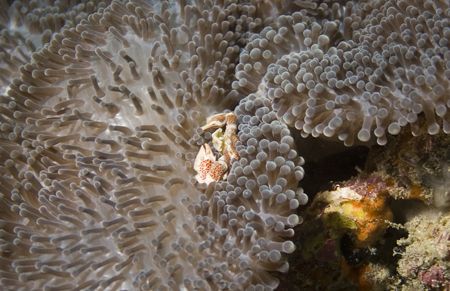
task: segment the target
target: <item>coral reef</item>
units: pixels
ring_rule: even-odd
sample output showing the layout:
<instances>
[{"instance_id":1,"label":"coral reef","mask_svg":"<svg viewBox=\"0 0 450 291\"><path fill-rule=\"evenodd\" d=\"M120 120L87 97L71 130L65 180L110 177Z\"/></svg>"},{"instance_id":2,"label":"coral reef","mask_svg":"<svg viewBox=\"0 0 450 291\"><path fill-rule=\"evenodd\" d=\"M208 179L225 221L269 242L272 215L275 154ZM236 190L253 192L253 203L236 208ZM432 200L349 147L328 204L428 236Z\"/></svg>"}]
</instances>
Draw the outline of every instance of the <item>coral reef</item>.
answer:
<instances>
[{"instance_id":1,"label":"coral reef","mask_svg":"<svg viewBox=\"0 0 450 291\"><path fill-rule=\"evenodd\" d=\"M319 289L372 290L448 290L450 281L448 277L450 244L448 238L449 211L447 193L448 176L446 166L449 161L449 136L443 133L431 136L426 134L414 136L407 131L394 138L390 138L386 147L373 147L369 152L364 171L349 179L341 182L335 182L333 189L318 193L306 210L303 224L296 228L297 235L295 242L299 250L290 258L298 264L292 263L291 275L296 283L294 289L289 286L289 290ZM426 128L426 122L422 126Z\"/></svg>"},{"instance_id":2,"label":"coral reef","mask_svg":"<svg viewBox=\"0 0 450 291\"><path fill-rule=\"evenodd\" d=\"M370 155L369 159L370 163L369 168L377 170L396 178L398 184L405 188L406 191L399 191L395 192L395 198L400 199L418 199L423 201L438 208L445 209L450 206L450 195L449 188L450 178L449 174L450 150L450 139L448 135L440 134L434 136L423 134L415 136L407 132L402 132L397 139L391 140L389 146L385 148L374 149Z\"/></svg>"},{"instance_id":3,"label":"coral reef","mask_svg":"<svg viewBox=\"0 0 450 291\"><path fill-rule=\"evenodd\" d=\"M355 246L360 248L372 245L384 231L386 227L386 221L392 221L392 212L386 204L386 200L388 195L386 184L380 177L373 175L369 177L358 177L345 183L345 185L339 186L335 190L322 192L317 195L310 208L314 210L320 205L327 205L322 211L322 219L328 228L335 232L346 232L350 234L355 243Z\"/></svg>"},{"instance_id":4,"label":"coral reef","mask_svg":"<svg viewBox=\"0 0 450 291\"><path fill-rule=\"evenodd\" d=\"M431 211L421 213L405 224L409 236L398 241L398 245L404 249L398 264L398 273L401 280L403 290L422 290L426 289L443 290L450 290L450 256L450 213L442 214Z\"/></svg>"},{"instance_id":5,"label":"coral reef","mask_svg":"<svg viewBox=\"0 0 450 291\"><path fill-rule=\"evenodd\" d=\"M296 278L298 290L311 289L325 289L329 290L362 288L362 286L372 286L371 280L364 278L368 275L369 260L376 252L374 246L384 235L386 230L393 218L392 211L388 204L389 188L380 176L375 173L369 176L361 175L337 186L334 190L326 191L318 193L309 207L303 224L297 228L298 238L296 243L301 247L295 259L299 263L293 267L297 273Z\"/></svg>"}]
</instances>

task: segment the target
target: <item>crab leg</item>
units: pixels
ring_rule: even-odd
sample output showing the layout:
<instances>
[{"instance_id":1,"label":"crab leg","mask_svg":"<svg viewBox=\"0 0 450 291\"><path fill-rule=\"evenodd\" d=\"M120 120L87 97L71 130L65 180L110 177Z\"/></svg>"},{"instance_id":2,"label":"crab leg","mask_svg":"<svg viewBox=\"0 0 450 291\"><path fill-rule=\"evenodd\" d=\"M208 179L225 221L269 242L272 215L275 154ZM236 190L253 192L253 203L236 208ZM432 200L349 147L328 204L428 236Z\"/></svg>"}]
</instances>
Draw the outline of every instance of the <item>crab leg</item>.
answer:
<instances>
[{"instance_id":1,"label":"crab leg","mask_svg":"<svg viewBox=\"0 0 450 291\"><path fill-rule=\"evenodd\" d=\"M226 152L230 157L231 159L235 159L235 160L239 159L239 155L236 150L235 148L237 140L238 140L236 135L237 129L237 118L233 113L229 113L225 115L226 123L226 127L224 135L225 139L225 149L224 156Z\"/></svg>"},{"instance_id":2,"label":"crab leg","mask_svg":"<svg viewBox=\"0 0 450 291\"><path fill-rule=\"evenodd\" d=\"M222 127L226 124L226 114L222 113L218 113L207 118L206 123L206 125L202 126L202 130L216 129Z\"/></svg>"}]
</instances>

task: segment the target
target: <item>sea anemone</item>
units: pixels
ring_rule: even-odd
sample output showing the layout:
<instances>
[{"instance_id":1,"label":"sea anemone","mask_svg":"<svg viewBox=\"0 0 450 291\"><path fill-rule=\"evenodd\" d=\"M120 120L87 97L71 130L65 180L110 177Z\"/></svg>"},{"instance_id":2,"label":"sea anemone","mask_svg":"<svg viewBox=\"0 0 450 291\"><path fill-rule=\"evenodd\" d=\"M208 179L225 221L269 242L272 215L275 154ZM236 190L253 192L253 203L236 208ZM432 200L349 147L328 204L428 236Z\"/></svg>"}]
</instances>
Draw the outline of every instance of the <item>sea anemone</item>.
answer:
<instances>
[{"instance_id":1,"label":"sea anemone","mask_svg":"<svg viewBox=\"0 0 450 291\"><path fill-rule=\"evenodd\" d=\"M5 1L0 1L1 8L0 23L0 87L3 87L0 92L4 94L7 87L12 80L20 76L21 67L30 61L32 53L40 49L51 40L53 33L58 32L63 28L73 27L90 14L107 5L111 1L90 1L86 0L74 1L61 1L50 0L46 1L15 1L10 5Z\"/></svg>"},{"instance_id":2,"label":"sea anemone","mask_svg":"<svg viewBox=\"0 0 450 291\"><path fill-rule=\"evenodd\" d=\"M356 139L367 143L374 135L378 144L383 145L387 143L386 134L398 134L401 128L409 124L414 134L419 134L418 126L421 114L425 117L428 134L437 134L441 129L446 133L450 132L448 95L450 74L449 57L448 1L390 1L349 1L344 5L331 5L331 17L321 20L320 15L312 17L306 10L288 15L280 15L274 24L263 29L258 35L250 37L250 41L240 59L237 75L239 79L234 84L234 89L245 92L254 91L260 84L267 89L267 94L273 101L273 107L280 119L301 131L303 136L321 136L337 138L350 146Z\"/></svg>"},{"instance_id":3,"label":"sea anemone","mask_svg":"<svg viewBox=\"0 0 450 291\"><path fill-rule=\"evenodd\" d=\"M238 120L238 139L236 146L240 158L232 164L226 181L198 184L194 177L193 163L197 150L212 137L200 129L208 116L234 107L237 96L227 91L239 52L240 31L255 27L251 6L230 3L214 5L208 1L190 5L165 1L153 4L137 0L124 3L116 1L52 36L48 44L33 54L29 63L21 67L20 76L9 84L7 94L1 98L0 113L1 174L0 183L0 284L7 289L71 290L84 288L166 290L172 289L203 290L223 288L231 290L250 289L274 289L279 284L269 271L288 271L284 254L293 252L296 246L289 240L294 233L292 228L302 221L295 213L298 206L306 203L307 197L297 186L303 175L302 160L294 149L294 141L287 126L277 120L269 99L250 95L242 100L234 112Z\"/></svg>"}]
</instances>

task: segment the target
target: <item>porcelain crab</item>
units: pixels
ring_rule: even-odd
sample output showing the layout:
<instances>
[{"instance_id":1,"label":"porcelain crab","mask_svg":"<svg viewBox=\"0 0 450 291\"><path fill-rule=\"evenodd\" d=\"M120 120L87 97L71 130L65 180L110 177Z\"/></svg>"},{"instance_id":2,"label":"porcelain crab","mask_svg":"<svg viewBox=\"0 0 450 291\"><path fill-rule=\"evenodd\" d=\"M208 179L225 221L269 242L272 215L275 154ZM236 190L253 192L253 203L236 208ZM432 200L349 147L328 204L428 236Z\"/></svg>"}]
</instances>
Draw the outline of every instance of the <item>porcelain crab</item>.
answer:
<instances>
[{"instance_id":1,"label":"porcelain crab","mask_svg":"<svg viewBox=\"0 0 450 291\"><path fill-rule=\"evenodd\" d=\"M208 184L214 181L218 181L226 178L227 172L233 161L239 159L239 155L235 148L236 143L238 139L237 134L237 116L233 113L220 113L208 117L205 125L200 128L205 131L215 130L212 134L212 146L217 152L217 154L214 153L210 145L206 143L202 145L196 157L194 164L194 170L198 173L195 177L198 182Z\"/></svg>"}]
</instances>

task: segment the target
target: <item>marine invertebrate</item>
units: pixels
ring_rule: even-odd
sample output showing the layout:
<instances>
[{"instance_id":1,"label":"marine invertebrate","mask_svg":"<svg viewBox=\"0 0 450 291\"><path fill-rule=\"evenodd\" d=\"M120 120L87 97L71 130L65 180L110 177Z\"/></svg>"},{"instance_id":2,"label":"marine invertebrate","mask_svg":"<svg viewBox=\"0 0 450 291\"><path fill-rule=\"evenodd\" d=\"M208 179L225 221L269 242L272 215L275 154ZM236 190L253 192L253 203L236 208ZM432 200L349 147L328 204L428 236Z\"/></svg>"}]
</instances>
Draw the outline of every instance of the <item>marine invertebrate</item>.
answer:
<instances>
[{"instance_id":1,"label":"marine invertebrate","mask_svg":"<svg viewBox=\"0 0 450 291\"><path fill-rule=\"evenodd\" d=\"M378 144L383 145L387 143L386 134L398 134L401 128L409 124L413 134L418 134L419 115L424 115L427 125L426 131L430 134L437 134L441 129L446 133L450 132L447 92L449 88L449 56L448 3L444 1L393 1L364 1L358 4L348 0L347 5L337 6L336 17L322 20L305 13L296 12L288 16L281 15L273 26L265 27L258 36L250 37L250 41L241 57L237 75L240 79L234 83L234 88L243 92L254 91L259 84L267 89L267 94L273 101L278 117L289 125L301 130L303 135L334 137L351 146L356 141L368 142L374 135Z\"/></svg>"},{"instance_id":2,"label":"marine invertebrate","mask_svg":"<svg viewBox=\"0 0 450 291\"><path fill-rule=\"evenodd\" d=\"M227 180L207 185L195 182L193 165L195 153L211 137L200 128L212 112L220 112L237 102L227 90L239 50L240 30L253 25L252 8L231 3L214 4L208 1L187 5L163 1L152 4L139 0L123 3L114 0L111 5L94 13L74 27L69 27L54 35L51 43L32 55L31 63L24 66L19 78L10 83L7 95L1 98L0 219L0 284L9 288L56 290L92 288L111 289L206 289L227 288L231 290L263 288L274 289L278 283L268 271L286 271L288 267L283 254L293 252L295 247L291 240L294 226L302 221L294 212L300 204L306 203L307 195L297 191L299 181L303 177L302 160L298 155L288 128L277 120L269 99L252 95L242 100L234 112L239 129L236 147L240 159L231 164Z\"/></svg>"},{"instance_id":3,"label":"marine invertebrate","mask_svg":"<svg viewBox=\"0 0 450 291\"><path fill-rule=\"evenodd\" d=\"M448 86L448 3L444 1L269 1L113 1L80 3L49 1L15 1L11 18L1 14L5 24L0 45L4 50L0 63L1 94L0 103L0 284L11 289L39 289L50 290L91 288L110 289L275 289L279 282L269 272L286 272L288 268L285 255L294 252L293 228L302 221L295 211L309 199L298 184L303 177L303 160L298 154L288 125L301 130L303 135L336 137L349 146L357 139L367 143L375 134L378 144L386 144L386 133L396 134L409 123L414 135L420 134L419 121L425 116L426 132L434 135L442 128L445 134L449 132L447 90ZM320 263L336 259L331 269L348 265L351 258L344 254L340 239L350 236L352 245L367 250L386 228L383 219L390 219L384 188L404 194L398 185L378 176L366 178L361 176L317 199L329 204L323 212L324 223L336 227L321 234ZM427 287L442 279L441 264L420 270L419 277ZM446 181L436 187L441 206L447 207ZM24 32L26 36L18 40L9 36ZM46 16L38 24L34 15ZM31 11L31 17L25 19L23 14ZM395 31L387 37L384 33L390 29Z\"/></svg>"},{"instance_id":4,"label":"marine invertebrate","mask_svg":"<svg viewBox=\"0 0 450 291\"><path fill-rule=\"evenodd\" d=\"M201 183L208 183L219 180L226 177L227 171L233 161L240 159L235 147L238 139L236 134L237 126L237 117L232 113L219 113L207 118L207 123L200 128L203 130L208 130L215 129L214 133L211 136L212 140L211 142L218 156L218 160L216 162L216 156L211 149L210 145L206 143L202 145L194 161L194 169L198 173L195 178ZM225 132L221 129L225 125Z\"/></svg>"},{"instance_id":5,"label":"marine invertebrate","mask_svg":"<svg viewBox=\"0 0 450 291\"><path fill-rule=\"evenodd\" d=\"M15 1L9 4L5 0L0 3L4 15L0 15L0 87L3 87L0 91L4 95L10 82L15 78L19 77L23 66L30 62L32 54L50 42L53 33L58 32L64 27L73 27L83 19L87 18L89 14L107 6L111 1L89 1L85 0L77 1L59 1L50 0L46 1Z\"/></svg>"},{"instance_id":6,"label":"marine invertebrate","mask_svg":"<svg viewBox=\"0 0 450 291\"><path fill-rule=\"evenodd\" d=\"M237 140L238 139L236 134L237 128L237 118L234 113L221 113L214 115L207 118L207 124L201 127L203 130L207 130L216 129L212 135L212 142L214 147L218 152L224 156L224 160L228 162L233 159L235 160L239 158L239 156L235 149ZM224 125L225 127L225 131L221 130Z\"/></svg>"}]
</instances>

